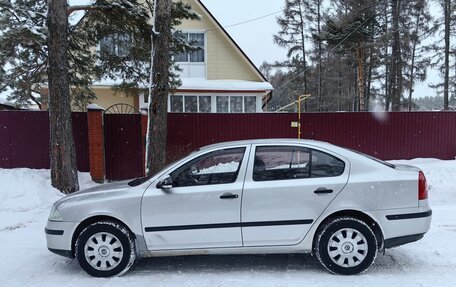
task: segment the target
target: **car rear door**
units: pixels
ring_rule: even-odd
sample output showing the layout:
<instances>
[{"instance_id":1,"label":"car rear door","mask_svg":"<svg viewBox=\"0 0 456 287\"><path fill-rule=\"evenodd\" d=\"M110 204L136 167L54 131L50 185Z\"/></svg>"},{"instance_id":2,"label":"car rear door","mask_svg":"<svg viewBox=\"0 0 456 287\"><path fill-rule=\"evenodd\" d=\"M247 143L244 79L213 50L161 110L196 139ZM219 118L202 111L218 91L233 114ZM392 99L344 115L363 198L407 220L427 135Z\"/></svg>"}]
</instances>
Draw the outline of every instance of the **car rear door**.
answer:
<instances>
[{"instance_id":1,"label":"car rear door","mask_svg":"<svg viewBox=\"0 0 456 287\"><path fill-rule=\"evenodd\" d=\"M252 149L245 181L242 202L242 230L244 246L293 245L298 244L304 237L314 222L347 183L349 175L349 162L325 150L303 146L293 145L254 145Z\"/></svg>"},{"instance_id":2,"label":"car rear door","mask_svg":"<svg viewBox=\"0 0 456 287\"><path fill-rule=\"evenodd\" d=\"M169 172L173 181L173 187L168 189L161 189L156 187L157 182L153 183L146 191L143 197L141 210L144 235L148 249L152 250L189 249L227 247L237 247L242 246L242 240L240 224L240 211L243 183L250 149L250 145L244 145L229 148L212 150L202 154L196 155L180 166Z\"/></svg>"}]
</instances>

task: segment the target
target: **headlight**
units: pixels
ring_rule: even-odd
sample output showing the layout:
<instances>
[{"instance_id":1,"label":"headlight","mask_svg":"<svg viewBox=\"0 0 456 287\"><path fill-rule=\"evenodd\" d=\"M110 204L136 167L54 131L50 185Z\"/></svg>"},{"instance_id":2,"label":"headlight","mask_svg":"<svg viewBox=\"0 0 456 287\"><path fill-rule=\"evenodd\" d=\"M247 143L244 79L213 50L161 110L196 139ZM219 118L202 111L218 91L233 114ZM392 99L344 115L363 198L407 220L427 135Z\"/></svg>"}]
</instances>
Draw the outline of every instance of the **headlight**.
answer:
<instances>
[{"instance_id":1,"label":"headlight","mask_svg":"<svg viewBox=\"0 0 456 287\"><path fill-rule=\"evenodd\" d=\"M53 205L49 216L49 220L54 221L61 221L63 220L61 215L59 211L56 207L57 206Z\"/></svg>"}]
</instances>

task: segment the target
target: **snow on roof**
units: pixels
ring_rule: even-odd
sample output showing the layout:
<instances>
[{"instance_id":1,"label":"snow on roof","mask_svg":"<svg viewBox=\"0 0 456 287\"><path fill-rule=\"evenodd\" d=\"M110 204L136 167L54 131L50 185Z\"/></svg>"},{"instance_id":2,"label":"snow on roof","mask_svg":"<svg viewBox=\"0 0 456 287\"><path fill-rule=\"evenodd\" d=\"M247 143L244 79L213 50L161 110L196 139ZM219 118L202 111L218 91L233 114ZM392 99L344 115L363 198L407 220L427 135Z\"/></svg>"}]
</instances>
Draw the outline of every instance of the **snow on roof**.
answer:
<instances>
[{"instance_id":1,"label":"snow on roof","mask_svg":"<svg viewBox=\"0 0 456 287\"><path fill-rule=\"evenodd\" d=\"M182 84L177 90L217 90L240 91L272 91L273 89L272 85L267 82L259 82L239 80L209 80L202 78L181 78ZM107 78L102 79L102 80L94 82L92 86L111 86L116 84L120 84L120 80L113 79ZM141 88L146 88L146 86L142 84L137 85Z\"/></svg>"},{"instance_id":2,"label":"snow on roof","mask_svg":"<svg viewBox=\"0 0 456 287\"><path fill-rule=\"evenodd\" d=\"M269 91L274 89L271 84L267 82L259 82L239 80L210 80L195 78L181 78L182 86L177 89L187 90L185 89L193 90L262 90Z\"/></svg>"}]
</instances>

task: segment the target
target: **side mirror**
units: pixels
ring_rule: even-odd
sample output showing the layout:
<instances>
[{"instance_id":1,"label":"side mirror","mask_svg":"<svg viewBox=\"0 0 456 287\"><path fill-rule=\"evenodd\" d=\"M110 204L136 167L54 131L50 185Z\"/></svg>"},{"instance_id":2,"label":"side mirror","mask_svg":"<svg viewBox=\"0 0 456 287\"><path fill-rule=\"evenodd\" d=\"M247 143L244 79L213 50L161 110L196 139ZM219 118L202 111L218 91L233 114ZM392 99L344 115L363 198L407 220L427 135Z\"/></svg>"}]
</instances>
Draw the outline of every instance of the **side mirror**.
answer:
<instances>
[{"instance_id":1,"label":"side mirror","mask_svg":"<svg viewBox=\"0 0 456 287\"><path fill-rule=\"evenodd\" d=\"M173 186L172 178L169 176L165 178L157 183L156 187L160 189L171 189Z\"/></svg>"}]
</instances>

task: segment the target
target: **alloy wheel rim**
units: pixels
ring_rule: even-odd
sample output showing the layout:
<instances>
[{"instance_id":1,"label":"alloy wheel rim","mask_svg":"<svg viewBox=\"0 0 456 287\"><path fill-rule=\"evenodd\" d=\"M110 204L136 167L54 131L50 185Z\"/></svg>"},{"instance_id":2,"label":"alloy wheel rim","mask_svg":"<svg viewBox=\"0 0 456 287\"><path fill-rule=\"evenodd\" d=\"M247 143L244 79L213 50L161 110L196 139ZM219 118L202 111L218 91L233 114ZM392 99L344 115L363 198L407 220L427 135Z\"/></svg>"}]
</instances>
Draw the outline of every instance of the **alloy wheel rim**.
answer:
<instances>
[{"instance_id":1,"label":"alloy wheel rim","mask_svg":"<svg viewBox=\"0 0 456 287\"><path fill-rule=\"evenodd\" d=\"M365 237L362 233L357 230L350 228L344 228L340 229L332 234L329 240L327 249L329 256L334 263L342 267L349 268L357 266L363 262L367 255L368 251L368 246L367 241Z\"/></svg>"},{"instance_id":2,"label":"alloy wheel rim","mask_svg":"<svg viewBox=\"0 0 456 287\"><path fill-rule=\"evenodd\" d=\"M119 265L123 257L123 247L119 239L115 235L108 233L104 232L100 232L93 235L88 239L84 247L84 253L86 261L95 269L101 271L108 271L113 269Z\"/></svg>"}]
</instances>

